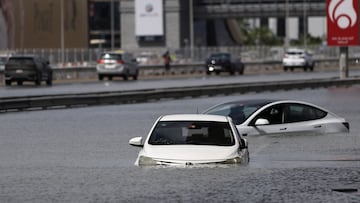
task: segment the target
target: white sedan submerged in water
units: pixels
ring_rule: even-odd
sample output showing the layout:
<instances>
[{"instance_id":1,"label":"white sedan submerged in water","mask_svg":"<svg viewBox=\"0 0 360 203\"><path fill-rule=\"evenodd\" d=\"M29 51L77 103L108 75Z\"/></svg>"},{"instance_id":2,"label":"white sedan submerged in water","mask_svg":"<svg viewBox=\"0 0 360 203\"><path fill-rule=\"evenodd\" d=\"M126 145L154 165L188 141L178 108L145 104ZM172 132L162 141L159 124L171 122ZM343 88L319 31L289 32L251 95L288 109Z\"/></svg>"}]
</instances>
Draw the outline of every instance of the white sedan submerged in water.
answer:
<instances>
[{"instance_id":1,"label":"white sedan submerged in water","mask_svg":"<svg viewBox=\"0 0 360 203\"><path fill-rule=\"evenodd\" d=\"M299 134L303 135L312 134L343 133L349 132L349 123L343 118L321 107L306 102L294 100L271 100L260 99L256 100L242 100L223 103L210 108L202 113L207 114L228 116L232 118L242 136L253 135L282 135Z\"/></svg>"},{"instance_id":2,"label":"white sedan submerged in water","mask_svg":"<svg viewBox=\"0 0 360 203\"><path fill-rule=\"evenodd\" d=\"M228 164L249 163L249 158L248 145L246 140L240 135L230 117L214 115L194 114L179 114L175 115L170 115L162 116L157 119L150 132L145 140L141 137L136 137L129 140L129 144L133 146L141 147L138 157L135 163L137 165L183 165L206 164L213 164L215 163Z\"/></svg>"}]
</instances>

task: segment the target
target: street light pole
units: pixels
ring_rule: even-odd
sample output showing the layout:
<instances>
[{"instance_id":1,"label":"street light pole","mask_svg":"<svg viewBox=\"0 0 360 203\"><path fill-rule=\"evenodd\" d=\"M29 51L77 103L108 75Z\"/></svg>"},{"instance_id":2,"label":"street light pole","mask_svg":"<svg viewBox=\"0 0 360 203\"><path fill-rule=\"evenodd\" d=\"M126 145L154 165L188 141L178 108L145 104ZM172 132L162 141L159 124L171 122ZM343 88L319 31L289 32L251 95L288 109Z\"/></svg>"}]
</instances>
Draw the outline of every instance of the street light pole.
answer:
<instances>
[{"instance_id":1,"label":"street light pole","mask_svg":"<svg viewBox=\"0 0 360 203\"><path fill-rule=\"evenodd\" d=\"M288 23L289 19L288 20L289 16L289 4L288 0L286 0L285 5L285 41L284 39L285 43L284 41L285 50L288 49L289 45L290 47L289 38L289 21Z\"/></svg>"},{"instance_id":2,"label":"street light pole","mask_svg":"<svg viewBox=\"0 0 360 203\"><path fill-rule=\"evenodd\" d=\"M64 0L60 0L61 3L60 8L60 16L61 20L60 18L61 24L60 22L61 26L61 63L64 64L64 45L65 47L64 42Z\"/></svg>"},{"instance_id":3,"label":"street light pole","mask_svg":"<svg viewBox=\"0 0 360 203\"><path fill-rule=\"evenodd\" d=\"M111 9L110 13L111 17L111 49L114 50L114 0L111 0L111 4L110 8L111 6L110 10Z\"/></svg>"},{"instance_id":4,"label":"street light pole","mask_svg":"<svg viewBox=\"0 0 360 203\"><path fill-rule=\"evenodd\" d=\"M303 0L303 27L304 25L303 30L303 34L304 40L303 38L304 42L303 42L304 44L304 48L306 51L307 47L307 20L306 5L306 0Z\"/></svg>"},{"instance_id":5,"label":"street light pole","mask_svg":"<svg viewBox=\"0 0 360 203\"><path fill-rule=\"evenodd\" d=\"M189 14L190 14L189 16L190 20L189 18L190 34L190 51L191 59L193 59L193 55L194 43L194 31L193 14L193 0L189 0Z\"/></svg>"}]
</instances>

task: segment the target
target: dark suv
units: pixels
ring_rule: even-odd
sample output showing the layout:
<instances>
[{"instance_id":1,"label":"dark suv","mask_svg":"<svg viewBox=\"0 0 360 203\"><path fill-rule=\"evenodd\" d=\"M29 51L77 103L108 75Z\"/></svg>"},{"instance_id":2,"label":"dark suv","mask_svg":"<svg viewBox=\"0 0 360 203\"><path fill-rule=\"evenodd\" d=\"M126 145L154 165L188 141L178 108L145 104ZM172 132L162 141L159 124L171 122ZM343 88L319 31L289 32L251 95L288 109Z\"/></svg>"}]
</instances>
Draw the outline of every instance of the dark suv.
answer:
<instances>
[{"instance_id":1,"label":"dark suv","mask_svg":"<svg viewBox=\"0 0 360 203\"><path fill-rule=\"evenodd\" d=\"M4 73L5 79L5 84L10 86L13 81L16 81L18 85L22 85L24 81L34 81L35 85L40 85L42 81L46 81L46 85L52 85L52 70L49 64L49 61L45 59L38 56L11 56L5 65Z\"/></svg>"},{"instance_id":2,"label":"dark suv","mask_svg":"<svg viewBox=\"0 0 360 203\"><path fill-rule=\"evenodd\" d=\"M214 72L218 75L222 72L228 72L232 75L234 75L237 71L241 76L244 72L244 65L241 61L240 57L236 57L233 55L229 53L213 53L207 58L206 63L206 72L209 76L212 72Z\"/></svg>"}]
</instances>

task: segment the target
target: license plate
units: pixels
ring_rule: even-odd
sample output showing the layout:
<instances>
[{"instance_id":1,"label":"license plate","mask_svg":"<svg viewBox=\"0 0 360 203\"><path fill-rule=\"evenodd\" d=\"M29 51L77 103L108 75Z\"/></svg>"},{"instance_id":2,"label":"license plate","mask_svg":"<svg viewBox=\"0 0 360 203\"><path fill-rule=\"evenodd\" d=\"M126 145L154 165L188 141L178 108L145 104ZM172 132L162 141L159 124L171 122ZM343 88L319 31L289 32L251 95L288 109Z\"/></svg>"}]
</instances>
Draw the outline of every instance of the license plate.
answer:
<instances>
[{"instance_id":1,"label":"license plate","mask_svg":"<svg viewBox=\"0 0 360 203\"><path fill-rule=\"evenodd\" d=\"M18 69L17 68L16 73L23 73L23 70L22 69Z\"/></svg>"}]
</instances>

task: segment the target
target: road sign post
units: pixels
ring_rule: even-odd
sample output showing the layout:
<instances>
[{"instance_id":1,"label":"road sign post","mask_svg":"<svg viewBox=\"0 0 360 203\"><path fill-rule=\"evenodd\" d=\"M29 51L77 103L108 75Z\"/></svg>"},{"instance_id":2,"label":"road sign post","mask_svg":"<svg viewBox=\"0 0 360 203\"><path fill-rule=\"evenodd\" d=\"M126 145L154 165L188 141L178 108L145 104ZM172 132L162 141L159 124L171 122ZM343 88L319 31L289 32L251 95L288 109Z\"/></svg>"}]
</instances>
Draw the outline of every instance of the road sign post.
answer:
<instances>
[{"instance_id":1,"label":"road sign post","mask_svg":"<svg viewBox=\"0 0 360 203\"><path fill-rule=\"evenodd\" d=\"M359 14L359 7L358 0L327 0L327 42L328 46L340 46L339 66L340 74L340 78L344 78L348 77L348 46L359 46L359 22L358 18Z\"/></svg>"}]
</instances>

